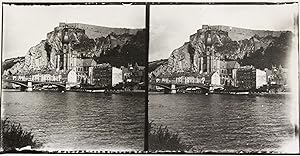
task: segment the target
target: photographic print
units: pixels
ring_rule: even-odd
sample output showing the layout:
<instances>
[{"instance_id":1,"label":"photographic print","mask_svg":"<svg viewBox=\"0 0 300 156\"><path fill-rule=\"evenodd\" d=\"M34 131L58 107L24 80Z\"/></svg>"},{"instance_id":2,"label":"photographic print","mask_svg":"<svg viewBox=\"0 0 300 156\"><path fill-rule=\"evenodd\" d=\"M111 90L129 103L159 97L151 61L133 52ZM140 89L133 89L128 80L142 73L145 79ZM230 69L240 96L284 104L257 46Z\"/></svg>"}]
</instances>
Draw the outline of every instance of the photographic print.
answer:
<instances>
[{"instance_id":1,"label":"photographic print","mask_svg":"<svg viewBox=\"0 0 300 156\"><path fill-rule=\"evenodd\" d=\"M298 122L298 57L298 3L288 4L270 4L266 5L254 4L231 4L167 5L150 5L150 12L149 78L149 151L179 151L207 153L298 153L299 147Z\"/></svg>"},{"instance_id":2,"label":"photographic print","mask_svg":"<svg viewBox=\"0 0 300 156\"><path fill-rule=\"evenodd\" d=\"M2 73L2 89L1 108L2 148L3 152L27 150L48 151L140 151L144 150L145 100L145 67L147 63L146 39L145 14L145 5L119 5L42 5L27 5L3 4Z\"/></svg>"}]
</instances>

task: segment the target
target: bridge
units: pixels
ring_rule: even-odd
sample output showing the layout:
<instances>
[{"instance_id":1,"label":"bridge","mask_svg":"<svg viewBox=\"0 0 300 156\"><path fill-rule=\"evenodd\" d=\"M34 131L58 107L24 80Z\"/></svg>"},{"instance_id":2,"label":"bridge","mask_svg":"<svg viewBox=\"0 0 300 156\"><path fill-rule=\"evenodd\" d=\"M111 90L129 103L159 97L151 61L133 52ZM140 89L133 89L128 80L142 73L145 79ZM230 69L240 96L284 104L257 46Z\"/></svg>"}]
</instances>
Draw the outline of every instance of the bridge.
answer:
<instances>
[{"instance_id":1,"label":"bridge","mask_svg":"<svg viewBox=\"0 0 300 156\"><path fill-rule=\"evenodd\" d=\"M48 81L50 82L40 81L29 81L31 80L27 81L19 80L8 79L4 79L1 81L14 84L22 86L21 87L21 91L31 91L33 90L33 86L40 85L53 85L57 86L59 90L65 90L66 88L66 83L58 82L54 82Z\"/></svg>"},{"instance_id":2,"label":"bridge","mask_svg":"<svg viewBox=\"0 0 300 156\"><path fill-rule=\"evenodd\" d=\"M187 83L189 84L181 83L172 83L156 82L149 82L150 85L152 85L160 87L165 89L165 91L167 91L171 93L176 93L176 91L180 89L191 88L197 87L202 89L206 91L210 90L209 89L209 86L205 86L204 84L198 83Z\"/></svg>"}]
</instances>

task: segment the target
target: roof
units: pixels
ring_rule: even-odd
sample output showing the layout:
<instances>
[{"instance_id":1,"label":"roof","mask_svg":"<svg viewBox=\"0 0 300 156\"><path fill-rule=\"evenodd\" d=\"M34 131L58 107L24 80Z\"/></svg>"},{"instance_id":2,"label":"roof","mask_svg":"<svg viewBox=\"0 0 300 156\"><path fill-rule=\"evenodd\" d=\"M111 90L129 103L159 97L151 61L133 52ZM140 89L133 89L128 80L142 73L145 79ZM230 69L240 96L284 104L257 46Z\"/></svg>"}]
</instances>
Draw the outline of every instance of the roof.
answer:
<instances>
[{"instance_id":1,"label":"roof","mask_svg":"<svg viewBox=\"0 0 300 156\"><path fill-rule=\"evenodd\" d=\"M177 72L173 73L165 73L158 77L163 78L172 78L183 77L181 76L186 77L201 77L199 78L204 77L211 77L211 75L212 75L216 72L214 72L207 74L202 73L202 74L195 72Z\"/></svg>"},{"instance_id":2,"label":"roof","mask_svg":"<svg viewBox=\"0 0 300 156\"><path fill-rule=\"evenodd\" d=\"M89 67L92 66L92 63L94 59L90 58L76 58L76 62L77 66Z\"/></svg>"},{"instance_id":3,"label":"roof","mask_svg":"<svg viewBox=\"0 0 300 156\"><path fill-rule=\"evenodd\" d=\"M83 59L82 65L85 66L91 66L93 59Z\"/></svg>"},{"instance_id":4,"label":"roof","mask_svg":"<svg viewBox=\"0 0 300 156\"><path fill-rule=\"evenodd\" d=\"M217 72L212 72L207 74L203 76L206 78L204 79L210 79L214 73L215 73Z\"/></svg>"},{"instance_id":5,"label":"roof","mask_svg":"<svg viewBox=\"0 0 300 156\"><path fill-rule=\"evenodd\" d=\"M137 66L138 70L144 70L146 68L143 66Z\"/></svg>"},{"instance_id":6,"label":"roof","mask_svg":"<svg viewBox=\"0 0 300 156\"><path fill-rule=\"evenodd\" d=\"M139 70L144 70L146 68L143 66L139 66L137 62L136 62L134 66L135 67ZM130 66L129 64L128 66Z\"/></svg>"},{"instance_id":7,"label":"roof","mask_svg":"<svg viewBox=\"0 0 300 156\"><path fill-rule=\"evenodd\" d=\"M226 63L226 67L227 69L231 69L235 68L235 65L240 63L236 62L238 61L227 61Z\"/></svg>"},{"instance_id":8,"label":"roof","mask_svg":"<svg viewBox=\"0 0 300 156\"><path fill-rule=\"evenodd\" d=\"M251 65L252 66L247 65L246 66L242 66L238 68L238 71L245 70L251 70L256 69Z\"/></svg>"}]
</instances>

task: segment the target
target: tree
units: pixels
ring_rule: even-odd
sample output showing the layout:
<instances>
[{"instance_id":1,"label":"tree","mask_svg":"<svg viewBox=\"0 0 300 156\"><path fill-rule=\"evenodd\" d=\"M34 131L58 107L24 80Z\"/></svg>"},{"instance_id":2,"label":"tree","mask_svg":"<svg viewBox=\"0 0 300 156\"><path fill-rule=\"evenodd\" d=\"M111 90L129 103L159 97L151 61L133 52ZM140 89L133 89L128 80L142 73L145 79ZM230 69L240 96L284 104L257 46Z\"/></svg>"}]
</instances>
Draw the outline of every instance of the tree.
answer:
<instances>
[{"instance_id":1,"label":"tree","mask_svg":"<svg viewBox=\"0 0 300 156\"><path fill-rule=\"evenodd\" d=\"M179 133L174 133L168 130L167 126L161 126L163 125L158 126L156 125L152 122L148 122L149 128L149 135L148 133L149 141L149 150L152 151L165 151L169 150L174 151L186 151L190 150L192 146L186 145L185 144L185 143L181 141L181 139L178 134Z\"/></svg>"},{"instance_id":2,"label":"tree","mask_svg":"<svg viewBox=\"0 0 300 156\"><path fill-rule=\"evenodd\" d=\"M30 146L34 148L39 147L42 145L35 140L34 141L34 136L31 131L27 131L22 128L21 124L9 121L7 118L3 120L1 120L2 136L2 142L3 150L6 151L12 151L17 149L15 148L21 148L26 146Z\"/></svg>"}]
</instances>

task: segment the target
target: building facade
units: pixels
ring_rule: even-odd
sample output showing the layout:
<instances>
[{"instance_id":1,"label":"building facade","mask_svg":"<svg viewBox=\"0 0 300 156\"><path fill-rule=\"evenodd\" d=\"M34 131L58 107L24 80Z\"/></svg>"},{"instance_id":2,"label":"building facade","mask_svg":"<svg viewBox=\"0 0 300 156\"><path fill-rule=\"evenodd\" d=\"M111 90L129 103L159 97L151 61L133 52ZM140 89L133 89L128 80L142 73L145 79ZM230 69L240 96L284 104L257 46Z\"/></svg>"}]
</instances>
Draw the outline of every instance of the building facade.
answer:
<instances>
[{"instance_id":1,"label":"building facade","mask_svg":"<svg viewBox=\"0 0 300 156\"><path fill-rule=\"evenodd\" d=\"M94 67L90 67L89 75L91 84L96 86L99 87L111 87L112 81L112 69L110 65L106 63L102 64L100 64Z\"/></svg>"},{"instance_id":2,"label":"building facade","mask_svg":"<svg viewBox=\"0 0 300 156\"><path fill-rule=\"evenodd\" d=\"M255 85L256 89L257 89L265 85L267 85L267 75L265 71L263 70L257 69L255 70L256 72L256 87Z\"/></svg>"},{"instance_id":3,"label":"building facade","mask_svg":"<svg viewBox=\"0 0 300 156\"><path fill-rule=\"evenodd\" d=\"M145 68L144 66L140 66L136 63L135 65L129 64L128 63L128 67L124 67L124 66L121 67L122 73L122 78L124 82L127 82L140 83L145 81Z\"/></svg>"},{"instance_id":4,"label":"building facade","mask_svg":"<svg viewBox=\"0 0 300 156\"><path fill-rule=\"evenodd\" d=\"M241 89L247 90L254 89L256 86L256 72L254 68L252 67L245 67L237 69L236 74L236 86Z\"/></svg>"},{"instance_id":5,"label":"building facade","mask_svg":"<svg viewBox=\"0 0 300 156\"><path fill-rule=\"evenodd\" d=\"M107 63L103 63L105 64L100 64L89 68L89 74L90 84L91 84L98 87L113 87L123 82L122 75L122 70L118 68L114 67Z\"/></svg>"},{"instance_id":6,"label":"building facade","mask_svg":"<svg viewBox=\"0 0 300 156\"><path fill-rule=\"evenodd\" d=\"M249 66L245 66L233 71L234 76L233 77L235 78L236 86L237 87L244 90L248 90L257 89L265 85L267 85L267 75L265 71L258 69L253 68L255 67Z\"/></svg>"},{"instance_id":7,"label":"building facade","mask_svg":"<svg viewBox=\"0 0 300 156\"><path fill-rule=\"evenodd\" d=\"M113 87L123 82L122 75L122 70L120 68L112 67L112 85Z\"/></svg>"}]
</instances>

